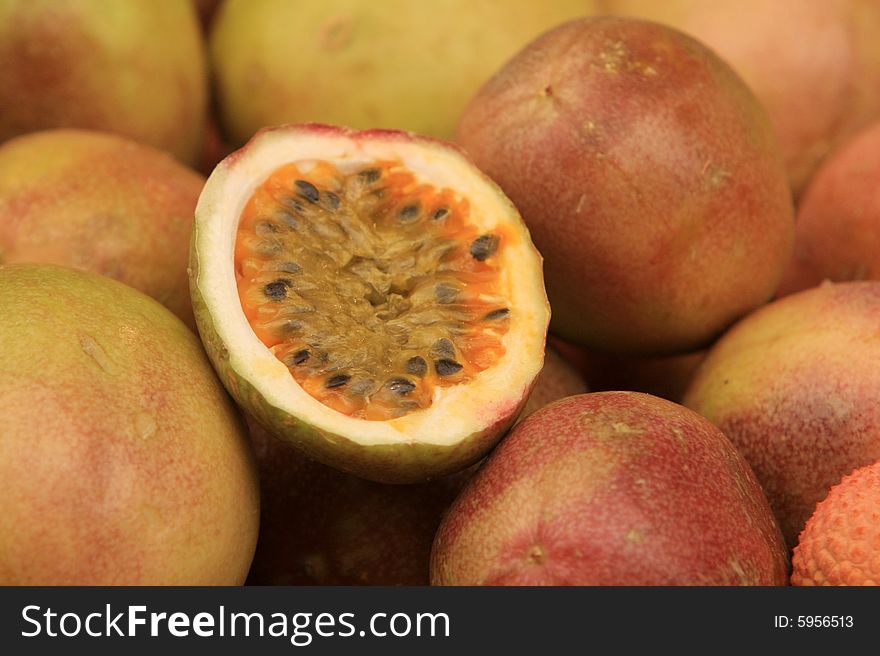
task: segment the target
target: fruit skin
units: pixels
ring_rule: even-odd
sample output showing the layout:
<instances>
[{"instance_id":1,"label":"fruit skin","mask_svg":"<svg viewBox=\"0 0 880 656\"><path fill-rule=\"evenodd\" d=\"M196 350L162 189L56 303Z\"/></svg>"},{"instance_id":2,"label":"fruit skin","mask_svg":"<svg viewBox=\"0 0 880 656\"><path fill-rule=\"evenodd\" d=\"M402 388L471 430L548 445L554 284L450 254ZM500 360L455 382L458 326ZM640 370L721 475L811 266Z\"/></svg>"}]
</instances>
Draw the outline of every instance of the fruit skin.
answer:
<instances>
[{"instance_id":1,"label":"fruit skin","mask_svg":"<svg viewBox=\"0 0 880 656\"><path fill-rule=\"evenodd\" d=\"M764 489L790 547L795 545L800 532L817 504L840 478L857 467L880 461L880 409L875 401L880 393L880 373L875 365L880 353L876 338L880 312L880 282L850 282L825 285L786 297L759 310L740 322L713 347L685 394L684 404L711 420L723 431L750 463Z\"/></svg>"},{"instance_id":2,"label":"fruit skin","mask_svg":"<svg viewBox=\"0 0 880 656\"><path fill-rule=\"evenodd\" d=\"M217 95L227 135L236 146L244 143L261 127L286 123L313 122L335 123L356 128L396 128L448 139L468 99L501 63L532 38L560 22L592 11L594 0L550 0L539 4L529 0L442 0L430 3L393 0L372 3L359 0L231 0L223 4L216 18L211 40L211 59L216 78Z\"/></svg>"},{"instance_id":3,"label":"fruit skin","mask_svg":"<svg viewBox=\"0 0 880 656\"><path fill-rule=\"evenodd\" d=\"M476 465L464 471L421 484L393 485L372 482L341 472L308 459L286 442L272 437L253 420L249 425L260 472L262 508L260 535L247 584L257 585L428 585L431 545L442 515L476 470ZM578 374L553 351L548 349L544 366L523 412L523 418L552 401L587 391Z\"/></svg>"},{"instance_id":4,"label":"fruit skin","mask_svg":"<svg viewBox=\"0 0 880 656\"><path fill-rule=\"evenodd\" d=\"M0 142L26 132L59 127L84 128L118 133L168 151L187 164L195 164L200 151L207 104L207 72L200 28L192 0L131 0L115 3L111 9L104 0L78 0L72 3L49 0L5 0L0 8Z\"/></svg>"},{"instance_id":5,"label":"fruit skin","mask_svg":"<svg viewBox=\"0 0 880 656\"><path fill-rule=\"evenodd\" d=\"M781 145L791 186L798 197L824 157L880 115L880 6L873 0L716 0L709 2L698 0L598 0L603 12L636 16L668 24L691 34L705 43L731 64L749 85L767 110Z\"/></svg>"},{"instance_id":6,"label":"fruit skin","mask_svg":"<svg viewBox=\"0 0 880 656\"><path fill-rule=\"evenodd\" d=\"M241 408L272 434L288 440L314 460L358 476L385 483L417 483L460 471L480 460L510 428L525 405L542 364L550 308L544 290L540 257L515 207L490 179L480 172L459 148L446 142L398 130L356 130L324 124L304 124L262 129L243 147L223 160L210 176L198 203L191 242L189 268L191 297L200 337L221 381ZM509 267L511 314L517 315L516 299L522 300L523 324L513 318L506 339L519 334L520 341L510 343L519 356L514 360L505 360L483 373L483 380L501 371L506 362L514 363L505 372L517 379L489 392L485 384L476 397L471 383L467 397L457 396L458 402L478 408L452 434L446 422L426 422L433 431L442 426L443 440L409 433L413 415L428 416L430 409L396 419L392 429L405 434L407 440L386 440L387 433L368 442L360 435L365 426L388 422L361 422L357 430L349 430L349 419L313 400L293 380L288 371L256 338L249 326L242 331L243 315L238 296L229 284L234 274L232 244L215 226L237 207L224 192L227 185L252 193L256 181L250 179L270 162L275 166L288 163L287 152L293 157L304 144L344 144L344 153L370 153L368 144L375 139L397 154L419 152L418 162L430 161L434 169L447 166L464 173L471 187L493 210L492 217L504 217L507 236L519 242L517 250L502 249L499 258L518 253L517 268ZM295 394L300 407L292 407L290 399L277 393L285 385L285 394ZM251 341L239 349L230 349L225 340ZM237 215L231 215L233 230L237 225ZM325 425L317 426L316 415ZM248 351L245 358L238 351Z\"/></svg>"},{"instance_id":7,"label":"fruit skin","mask_svg":"<svg viewBox=\"0 0 880 656\"><path fill-rule=\"evenodd\" d=\"M875 123L826 160L814 177L802 198L797 212L795 252L779 290L781 296L815 286L826 279L836 282L865 279L880 279L880 195L877 190L880 179L880 123Z\"/></svg>"},{"instance_id":8,"label":"fruit skin","mask_svg":"<svg viewBox=\"0 0 880 656\"><path fill-rule=\"evenodd\" d=\"M610 392L575 396L551 404L521 423L499 446L453 504L436 535L432 556L432 584L446 585L784 585L787 581L787 557L780 533L761 490L747 464L718 429L691 411L665 400L638 393Z\"/></svg>"},{"instance_id":9,"label":"fruit skin","mask_svg":"<svg viewBox=\"0 0 880 656\"><path fill-rule=\"evenodd\" d=\"M793 239L792 203L776 142L764 112L747 87L724 62L691 38L665 27L640 21L604 17L571 21L543 35L506 64L471 101L458 126L457 138L478 165L503 188L520 210L545 261L545 278L553 313L551 332L568 341L597 350L650 356L702 348L733 321L772 296L790 256Z\"/></svg>"},{"instance_id":10,"label":"fruit skin","mask_svg":"<svg viewBox=\"0 0 880 656\"><path fill-rule=\"evenodd\" d=\"M647 357L614 355L589 351L567 343L551 336L548 341L566 360L579 371L592 391L634 391L648 393L677 403L681 401L689 383L706 354L706 350L676 355Z\"/></svg>"},{"instance_id":11,"label":"fruit skin","mask_svg":"<svg viewBox=\"0 0 880 656\"><path fill-rule=\"evenodd\" d=\"M0 585L242 584L255 546L259 519L258 483L253 459L240 418L216 379L196 337L163 306L121 283L92 274L50 265L3 265L0 272L0 478Z\"/></svg>"},{"instance_id":12,"label":"fruit skin","mask_svg":"<svg viewBox=\"0 0 880 656\"><path fill-rule=\"evenodd\" d=\"M827 497L819 504L800 535L799 544L795 547L792 561L793 569L791 583L796 586L819 585L833 586L880 585L880 461L872 465L859 468L831 489Z\"/></svg>"},{"instance_id":13,"label":"fruit skin","mask_svg":"<svg viewBox=\"0 0 880 656\"><path fill-rule=\"evenodd\" d=\"M205 179L160 151L122 137L91 131L58 129L29 134L11 140L0 146L0 263L29 262L62 264L115 278L155 298L195 330L186 271L194 210Z\"/></svg>"}]
</instances>

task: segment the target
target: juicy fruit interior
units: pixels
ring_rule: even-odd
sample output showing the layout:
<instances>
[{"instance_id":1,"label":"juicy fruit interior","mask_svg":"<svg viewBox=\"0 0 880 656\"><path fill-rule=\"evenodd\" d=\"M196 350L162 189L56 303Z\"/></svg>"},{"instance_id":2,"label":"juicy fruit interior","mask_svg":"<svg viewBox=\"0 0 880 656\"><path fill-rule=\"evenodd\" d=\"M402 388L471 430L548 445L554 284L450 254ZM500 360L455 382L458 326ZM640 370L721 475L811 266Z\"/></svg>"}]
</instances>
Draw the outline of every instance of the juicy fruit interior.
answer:
<instances>
[{"instance_id":1,"label":"juicy fruit interior","mask_svg":"<svg viewBox=\"0 0 880 656\"><path fill-rule=\"evenodd\" d=\"M252 194L240 217L235 252L235 268L241 306L256 335L287 367L304 390L329 407L353 417L375 420L391 419L430 406L436 386L460 385L494 364L506 352L501 339L508 330L510 310L503 289L496 255L505 245L504 229L482 234L469 220L469 202L451 190L421 181L398 161L377 161L346 172L327 161L307 161L282 165Z\"/></svg>"}]
</instances>

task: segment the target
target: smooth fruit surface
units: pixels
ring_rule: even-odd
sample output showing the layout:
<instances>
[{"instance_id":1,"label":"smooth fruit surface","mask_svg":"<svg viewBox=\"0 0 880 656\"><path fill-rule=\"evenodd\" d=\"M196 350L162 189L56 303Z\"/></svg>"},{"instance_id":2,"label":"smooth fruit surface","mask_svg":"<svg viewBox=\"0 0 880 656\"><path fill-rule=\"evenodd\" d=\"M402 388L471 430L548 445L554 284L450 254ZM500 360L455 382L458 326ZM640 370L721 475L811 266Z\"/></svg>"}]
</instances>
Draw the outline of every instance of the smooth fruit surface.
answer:
<instances>
[{"instance_id":1,"label":"smooth fruit surface","mask_svg":"<svg viewBox=\"0 0 880 656\"><path fill-rule=\"evenodd\" d=\"M728 61L750 86L767 110L781 145L791 186L798 196L803 191L812 175L825 157L858 131L880 116L880 6L873 0L716 0L709 2L698 0L600 0L600 9L604 12L636 16L668 24L695 36Z\"/></svg>"},{"instance_id":2,"label":"smooth fruit surface","mask_svg":"<svg viewBox=\"0 0 880 656\"><path fill-rule=\"evenodd\" d=\"M193 334L163 306L121 283L91 274L49 265L8 265L0 267L0 507L0 583L11 585L237 585L244 581L251 561L259 524L258 481L243 425Z\"/></svg>"},{"instance_id":3,"label":"smooth fruit surface","mask_svg":"<svg viewBox=\"0 0 880 656\"><path fill-rule=\"evenodd\" d=\"M796 545L797 537L816 506L832 486L853 469L880 460L880 411L875 401L880 393L880 372L874 364L880 356L880 346L876 339L880 310L880 282L851 282L825 285L777 300L741 321L714 346L696 374L684 398L684 403L716 424L748 460L765 491L790 547Z\"/></svg>"},{"instance_id":4,"label":"smooth fruit surface","mask_svg":"<svg viewBox=\"0 0 880 656\"><path fill-rule=\"evenodd\" d=\"M452 145L396 130L357 131L314 124L263 130L244 148L227 157L211 175L198 203L191 252L191 290L200 333L221 379L239 403L274 435L284 436L312 458L345 471L384 482L414 482L457 471L479 460L510 426L525 403L542 364L549 310L544 292L540 258L515 208L499 189Z\"/></svg>"},{"instance_id":5,"label":"smooth fruit surface","mask_svg":"<svg viewBox=\"0 0 880 656\"><path fill-rule=\"evenodd\" d=\"M61 264L115 278L155 298L194 329L186 269L195 207L205 179L160 151L119 136L91 131L58 129L18 137L0 145L0 263L28 262Z\"/></svg>"},{"instance_id":6,"label":"smooth fruit surface","mask_svg":"<svg viewBox=\"0 0 880 656\"><path fill-rule=\"evenodd\" d=\"M446 139L451 138L456 120L470 97L503 61L541 32L565 20L591 12L593 0L548 0L539 4L528 0L440 0L436 2L335 0L233 0L223 4L212 32L211 53L223 123L232 142L241 146L261 127L285 123L316 122L343 124L355 128L386 128L405 129Z\"/></svg>"},{"instance_id":7,"label":"smooth fruit surface","mask_svg":"<svg viewBox=\"0 0 880 656\"><path fill-rule=\"evenodd\" d=\"M618 392L580 395L551 404L518 425L497 448L455 502L438 530L432 553L432 584L454 585L781 585L787 582L787 560L781 535L762 492L747 464L718 429L694 413L676 404L644 394Z\"/></svg>"},{"instance_id":8,"label":"smooth fruit surface","mask_svg":"<svg viewBox=\"0 0 880 656\"><path fill-rule=\"evenodd\" d=\"M792 584L800 586L815 585L880 585L880 462L856 470L831 489L827 497L819 503L801 534L793 556Z\"/></svg>"},{"instance_id":9,"label":"smooth fruit surface","mask_svg":"<svg viewBox=\"0 0 880 656\"><path fill-rule=\"evenodd\" d=\"M83 128L118 133L170 152L183 162L195 164L201 147L207 104L207 77L200 28L192 0L129 0L109 3L102 0L83 0L60 2L53 0L3 0L0 9L0 141L31 131L62 127Z\"/></svg>"},{"instance_id":10,"label":"smooth fruit surface","mask_svg":"<svg viewBox=\"0 0 880 656\"><path fill-rule=\"evenodd\" d=\"M794 233L792 203L776 140L763 109L741 79L711 51L681 32L643 21L602 17L568 22L539 37L506 64L474 97L460 120L456 137L481 169L497 182L519 208L545 261L546 284L553 311L551 330L565 340L597 350L646 355L694 350L706 345L734 320L772 296L790 256Z\"/></svg>"},{"instance_id":11,"label":"smooth fruit surface","mask_svg":"<svg viewBox=\"0 0 880 656\"><path fill-rule=\"evenodd\" d=\"M784 295L812 287L827 279L835 282L880 278L880 169L880 122L858 135L827 159L813 178L798 206L794 256L781 285L778 295Z\"/></svg>"}]
</instances>

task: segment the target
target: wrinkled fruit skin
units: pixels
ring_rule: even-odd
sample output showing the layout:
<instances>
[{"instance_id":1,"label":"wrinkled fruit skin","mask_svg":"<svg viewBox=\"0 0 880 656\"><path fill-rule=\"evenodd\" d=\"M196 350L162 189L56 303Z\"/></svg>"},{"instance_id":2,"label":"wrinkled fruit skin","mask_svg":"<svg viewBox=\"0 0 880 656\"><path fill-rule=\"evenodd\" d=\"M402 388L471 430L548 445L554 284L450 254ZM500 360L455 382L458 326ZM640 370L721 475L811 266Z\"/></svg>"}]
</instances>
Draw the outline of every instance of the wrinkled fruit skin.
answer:
<instances>
[{"instance_id":1,"label":"wrinkled fruit skin","mask_svg":"<svg viewBox=\"0 0 880 656\"><path fill-rule=\"evenodd\" d=\"M0 142L20 134L48 128L69 127L99 130L121 134L167 151L185 163L195 164L199 155L207 107L207 75L200 28L192 0L129 0L116 4L109 12L105 0L78 0L74 2L56 2L52 0L6 0L0 9Z\"/></svg>"},{"instance_id":2,"label":"wrinkled fruit skin","mask_svg":"<svg viewBox=\"0 0 880 656\"><path fill-rule=\"evenodd\" d=\"M704 346L733 321L773 295L789 258L793 239L792 203L775 137L760 105L742 81L713 53L683 34L647 22L598 17L569 22L543 35L512 59L482 88L461 117L456 137L480 167L501 186L519 208L545 261L545 277L553 314L550 330L565 340L597 350L646 355L690 351Z\"/></svg>"},{"instance_id":3,"label":"wrinkled fruit skin","mask_svg":"<svg viewBox=\"0 0 880 656\"><path fill-rule=\"evenodd\" d=\"M716 427L681 406L644 394L617 392L573 396L546 407L522 422L498 447L449 510L437 534L432 552L432 583L444 585L784 585L787 581L787 559L781 535L766 501L747 464Z\"/></svg>"},{"instance_id":4,"label":"wrinkled fruit skin","mask_svg":"<svg viewBox=\"0 0 880 656\"><path fill-rule=\"evenodd\" d=\"M872 465L858 469L831 489L826 499L819 503L801 535L793 556L792 584L797 586L818 585L835 586L880 585L880 461Z\"/></svg>"},{"instance_id":5,"label":"wrinkled fruit skin","mask_svg":"<svg viewBox=\"0 0 880 656\"><path fill-rule=\"evenodd\" d=\"M28 262L61 264L115 278L155 298L195 330L186 271L193 214L205 179L159 150L114 135L81 130L50 130L17 137L0 146L0 263Z\"/></svg>"},{"instance_id":6,"label":"wrinkled fruit skin","mask_svg":"<svg viewBox=\"0 0 880 656\"><path fill-rule=\"evenodd\" d=\"M797 537L819 501L825 497L829 489L853 469L880 460L880 413L876 400L880 394L880 372L875 365L880 354L876 338L880 312L880 282L851 282L825 285L787 297L762 308L739 323L713 347L685 395L684 403L716 424L748 460L763 487L790 547L796 545Z\"/></svg>"},{"instance_id":7,"label":"wrinkled fruit skin","mask_svg":"<svg viewBox=\"0 0 880 656\"><path fill-rule=\"evenodd\" d=\"M120 283L91 274L49 265L12 265L0 267L0 475L0 585L236 585L244 582L255 546L259 520L259 492L255 465L242 422L213 373L196 337L160 304Z\"/></svg>"},{"instance_id":8,"label":"wrinkled fruit skin","mask_svg":"<svg viewBox=\"0 0 880 656\"><path fill-rule=\"evenodd\" d=\"M875 123L828 159L815 175L800 202L797 214L795 252L779 291L780 296L812 287L827 279L837 282L867 279L880 279L880 195L877 190L880 183L880 123Z\"/></svg>"},{"instance_id":9,"label":"wrinkled fruit skin","mask_svg":"<svg viewBox=\"0 0 880 656\"><path fill-rule=\"evenodd\" d=\"M476 465L464 471L426 483L410 485L391 485L373 482L349 475L307 459L289 444L273 438L253 420L249 424L260 472L262 506L260 535L248 583L256 585L284 584L293 585L428 585L431 545L442 515L476 470ZM523 418L552 401L586 391L583 381L555 352L548 350L543 368L523 412Z\"/></svg>"},{"instance_id":10,"label":"wrinkled fruit skin","mask_svg":"<svg viewBox=\"0 0 880 656\"><path fill-rule=\"evenodd\" d=\"M598 0L603 13L625 14L649 19L673 26L695 36L714 50L742 76L767 110L781 145L792 190L799 196L822 160L850 137L880 116L880 6L872 0L774 0L716 0L709 2L698 0Z\"/></svg>"},{"instance_id":11,"label":"wrinkled fruit skin","mask_svg":"<svg viewBox=\"0 0 880 656\"><path fill-rule=\"evenodd\" d=\"M286 123L318 122L339 124L361 129L378 127L402 129L450 140L457 119L469 99L494 70L531 39L560 22L591 12L595 0L509 0L503 3L481 0L447 0L441 4L395 0L368 3L357 0L310 0L295 2L284 0L235 0L224 3L216 18L211 38L211 59L216 76L218 99L227 135L235 145L242 145L261 127Z\"/></svg>"}]
</instances>

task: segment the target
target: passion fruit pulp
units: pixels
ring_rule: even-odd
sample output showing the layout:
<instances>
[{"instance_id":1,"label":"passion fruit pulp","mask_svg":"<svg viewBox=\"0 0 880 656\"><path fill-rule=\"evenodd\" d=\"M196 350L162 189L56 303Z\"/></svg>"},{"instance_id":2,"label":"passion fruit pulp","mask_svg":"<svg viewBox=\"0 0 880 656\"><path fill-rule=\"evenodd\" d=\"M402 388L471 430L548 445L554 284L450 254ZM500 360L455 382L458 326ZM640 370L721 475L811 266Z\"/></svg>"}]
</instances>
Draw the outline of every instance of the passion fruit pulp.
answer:
<instances>
[{"instance_id":1,"label":"passion fruit pulp","mask_svg":"<svg viewBox=\"0 0 880 656\"><path fill-rule=\"evenodd\" d=\"M418 481L459 470L478 460L515 420L542 365L549 309L544 291L540 258L517 211L504 194L453 145L394 130L358 131L309 123L264 130L218 166L208 180L197 207L191 255L191 288L199 329L216 369L238 403L273 433L288 440L315 459L351 473L386 482Z\"/></svg>"}]
</instances>

